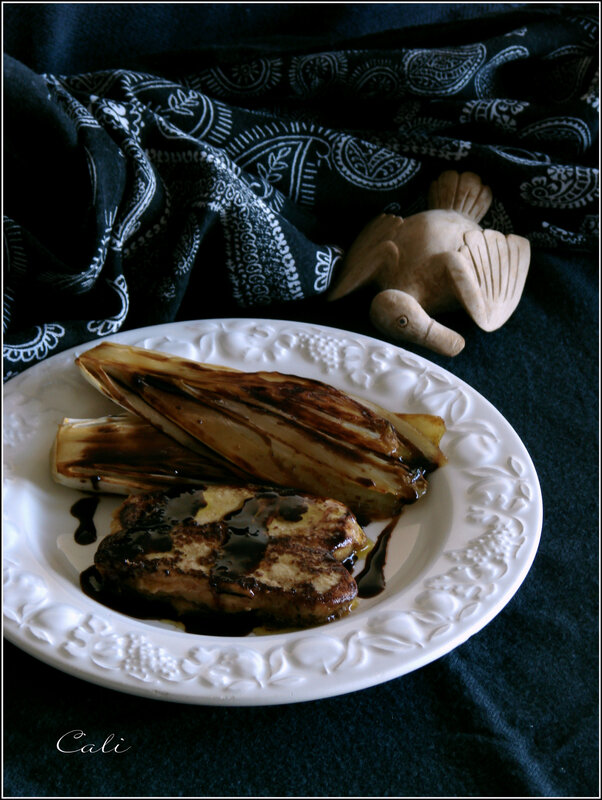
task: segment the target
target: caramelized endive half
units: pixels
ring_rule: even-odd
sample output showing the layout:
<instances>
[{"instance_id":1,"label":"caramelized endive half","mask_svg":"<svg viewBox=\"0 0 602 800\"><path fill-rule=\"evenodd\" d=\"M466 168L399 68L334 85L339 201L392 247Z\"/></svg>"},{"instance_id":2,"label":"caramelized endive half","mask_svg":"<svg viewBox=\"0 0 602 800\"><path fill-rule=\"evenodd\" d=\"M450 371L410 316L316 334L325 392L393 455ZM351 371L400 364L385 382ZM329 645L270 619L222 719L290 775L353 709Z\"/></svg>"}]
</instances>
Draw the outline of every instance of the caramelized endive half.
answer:
<instances>
[{"instance_id":1,"label":"caramelized endive half","mask_svg":"<svg viewBox=\"0 0 602 800\"><path fill-rule=\"evenodd\" d=\"M391 517L403 504L415 501L427 490L425 473L441 465L445 460L431 434L439 435L442 429L434 420L430 426L425 417L413 421L354 398L322 382L276 372L247 373L198 363L167 354L105 342L79 356L76 362L88 380L106 396L200 456L252 482L298 489L319 496L335 497L364 519Z\"/></svg>"},{"instance_id":2,"label":"caramelized endive half","mask_svg":"<svg viewBox=\"0 0 602 800\"><path fill-rule=\"evenodd\" d=\"M199 486L211 481L234 481L237 477L227 463L209 453L203 455L183 446L143 419L129 414L119 414L92 419L78 419L66 418L59 424L51 456L51 468L54 479L59 483L71 488L121 494L159 489L170 486Z\"/></svg>"},{"instance_id":3,"label":"caramelized endive half","mask_svg":"<svg viewBox=\"0 0 602 800\"><path fill-rule=\"evenodd\" d=\"M70 488L120 494L153 490L169 486L201 486L209 482L248 482L248 473L240 472L209 450L203 455L183 446L142 418L126 413L95 418L76 419L64 418L58 426L51 456L51 469L54 479L59 483ZM424 414L392 414L394 421L418 439L424 438L431 448L436 448L445 429L440 417Z\"/></svg>"}]
</instances>

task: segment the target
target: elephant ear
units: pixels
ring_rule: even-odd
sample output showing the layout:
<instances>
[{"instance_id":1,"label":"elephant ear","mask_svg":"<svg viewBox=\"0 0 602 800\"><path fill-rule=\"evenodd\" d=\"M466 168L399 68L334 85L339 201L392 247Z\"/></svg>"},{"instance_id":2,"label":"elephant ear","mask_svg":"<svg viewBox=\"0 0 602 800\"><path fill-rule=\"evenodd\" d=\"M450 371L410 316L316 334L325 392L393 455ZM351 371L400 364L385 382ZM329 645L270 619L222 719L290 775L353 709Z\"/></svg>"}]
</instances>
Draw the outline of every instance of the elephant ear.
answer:
<instances>
[{"instance_id":1,"label":"elephant ear","mask_svg":"<svg viewBox=\"0 0 602 800\"><path fill-rule=\"evenodd\" d=\"M336 300L373 281L381 271L390 268L394 269L398 262L399 252L395 240L403 224L403 219L398 216L387 214L382 214L367 224L354 241L344 257L338 277L328 295L328 301Z\"/></svg>"},{"instance_id":2,"label":"elephant ear","mask_svg":"<svg viewBox=\"0 0 602 800\"><path fill-rule=\"evenodd\" d=\"M523 291L528 271L530 259L530 248L529 241L523 237L511 234L507 236L499 232L487 229L483 231L469 231L464 236L464 243L458 253L465 262L464 275L458 273L454 282L462 303L477 325L486 331L494 331L503 325L515 310Z\"/></svg>"}]
</instances>

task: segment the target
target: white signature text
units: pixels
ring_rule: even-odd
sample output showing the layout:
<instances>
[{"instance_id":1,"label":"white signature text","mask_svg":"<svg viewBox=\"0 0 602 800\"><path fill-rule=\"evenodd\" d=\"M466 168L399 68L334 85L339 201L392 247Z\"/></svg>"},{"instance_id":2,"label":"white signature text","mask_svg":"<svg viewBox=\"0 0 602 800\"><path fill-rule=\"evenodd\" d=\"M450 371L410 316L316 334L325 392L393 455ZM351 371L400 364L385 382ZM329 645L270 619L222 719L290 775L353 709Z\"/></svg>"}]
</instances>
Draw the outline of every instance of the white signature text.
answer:
<instances>
[{"instance_id":1,"label":"white signature text","mask_svg":"<svg viewBox=\"0 0 602 800\"><path fill-rule=\"evenodd\" d=\"M124 740L121 736L118 742L113 743L116 734L110 733L101 745L88 742L81 744L81 740L85 739L87 734L82 729L74 729L62 735L56 742L56 747L59 752L66 753L123 753L128 751L132 747L123 747Z\"/></svg>"}]
</instances>

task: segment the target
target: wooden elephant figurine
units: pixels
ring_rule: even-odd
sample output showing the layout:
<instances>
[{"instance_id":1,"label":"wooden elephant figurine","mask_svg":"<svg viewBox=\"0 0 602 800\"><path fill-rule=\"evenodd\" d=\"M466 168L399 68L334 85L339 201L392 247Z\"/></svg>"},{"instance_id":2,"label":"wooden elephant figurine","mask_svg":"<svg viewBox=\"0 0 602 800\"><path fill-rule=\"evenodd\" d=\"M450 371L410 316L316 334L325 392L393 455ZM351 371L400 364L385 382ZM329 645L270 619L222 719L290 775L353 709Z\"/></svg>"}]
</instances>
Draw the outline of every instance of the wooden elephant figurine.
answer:
<instances>
[{"instance_id":1,"label":"wooden elephant figurine","mask_svg":"<svg viewBox=\"0 0 602 800\"><path fill-rule=\"evenodd\" d=\"M482 330L493 331L503 325L516 308L524 288L530 261L530 245L526 238L482 228L478 224L488 211L493 194L475 173L446 171L429 187L428 210L405 218L384 213L368 224L353 243L345 256L340 274L328 296L328 300L335 300L368 283L374 283L379 289L371 304L369 316L376 327L393 340L406 340L447 356L455 356L466 344L459 334L433 319L434 314L463 307Z\"/></svg>"}]
</instances>

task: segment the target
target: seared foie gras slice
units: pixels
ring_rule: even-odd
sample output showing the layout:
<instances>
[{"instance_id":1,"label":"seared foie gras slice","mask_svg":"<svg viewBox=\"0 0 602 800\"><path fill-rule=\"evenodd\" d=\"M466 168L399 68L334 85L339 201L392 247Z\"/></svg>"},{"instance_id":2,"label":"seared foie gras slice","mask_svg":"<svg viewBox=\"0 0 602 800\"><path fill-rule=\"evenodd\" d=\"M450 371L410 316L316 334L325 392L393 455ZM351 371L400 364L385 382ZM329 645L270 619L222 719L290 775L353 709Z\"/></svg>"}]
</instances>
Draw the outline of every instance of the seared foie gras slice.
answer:
<instances>
[{"instance_id":1,"label":"seared foie gras slice","mask_svg":"<svg viewBox=\"0 0 602 800\"><path fill-rule=\"evenodd\" d=\"M130 496L115 513L112 533L101 542L94 560L106 596L135 595L140 601L163 602L172 610L175 617L206 612L229 614L252 611L260 622L299 627L317 624L347 614L358 591L355 581L343 562L367 545L367 537L351 512L340 502L290 491L244 487L209 485L201 489L151 493Z\"/></svg>"}]
</instances>

